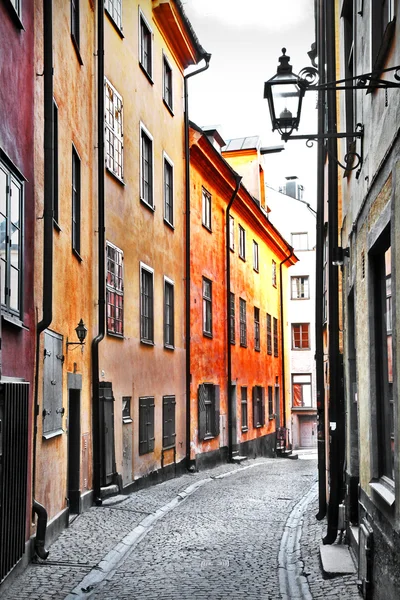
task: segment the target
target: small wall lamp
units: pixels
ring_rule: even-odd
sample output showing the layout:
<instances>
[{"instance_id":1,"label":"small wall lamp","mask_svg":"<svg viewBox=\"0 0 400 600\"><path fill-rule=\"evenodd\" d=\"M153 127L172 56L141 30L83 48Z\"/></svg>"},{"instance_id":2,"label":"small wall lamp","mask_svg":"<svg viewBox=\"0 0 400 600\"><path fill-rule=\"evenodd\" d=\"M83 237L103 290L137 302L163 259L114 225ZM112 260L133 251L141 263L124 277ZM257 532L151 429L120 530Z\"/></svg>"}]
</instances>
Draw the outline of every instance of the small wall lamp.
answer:
<instances>
[{"instance_id":1,"label":"small wall lamp","mask_svg":"<svg viewBox=\"0 0 400 600\"><path fill-rule=\"evenodd\" d=\"M344 248L340 247L337 247L332 249L332 265L335 266L343 266L345 257L349 258L350 256L350 251L349 247Z\"/></svg>"},{"instance_id":2,"label":"small wall lamp","mask_svg":"<svg viewBox=\"0 0 400 600\"><path fill-rule=\"evenodd\" d=\"M77 346L81 346L82 348L82 353L83 351L83 345L85 344L85 340L87 333L87 329L84 324L83 320L81 318L75 330L79 341L77 342L69 342L67 337L67 343L66 341L67 348L67 350L69 345Z\"/></svg>"}]
</instances>

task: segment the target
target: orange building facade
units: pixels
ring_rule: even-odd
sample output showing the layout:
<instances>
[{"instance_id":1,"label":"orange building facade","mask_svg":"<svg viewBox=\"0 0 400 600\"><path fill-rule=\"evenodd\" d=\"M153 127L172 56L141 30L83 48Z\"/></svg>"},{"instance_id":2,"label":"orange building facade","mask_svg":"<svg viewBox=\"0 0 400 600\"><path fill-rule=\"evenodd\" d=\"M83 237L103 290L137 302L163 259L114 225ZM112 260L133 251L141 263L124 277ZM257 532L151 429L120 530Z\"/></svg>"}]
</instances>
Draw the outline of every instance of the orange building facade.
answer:
<instances>
[{"instance_id":1,"label":"orange building facade","mask_svg":"<svg viewBox=\"0 0 400 600\"><path fill-rule=\"evenodd\" d=\"M233 458L238 455L274 455L277 428L285 426L289 408L286 397L288 368L284 368L287 358L282 351L286 328L282 326L282 298L286 297L288 267L297 262L292 249L269 221L263 195L256 199L241 182L240 178L221 154L220 147L225 144L216 131L204 132L192 123L190 131L190 153L191 169L190 192L191 217L190 234L190 375L191 420L190 457L197 465ZM258 186L263 191L262 171L257 165Z\"/></svg>"}]
</instances>

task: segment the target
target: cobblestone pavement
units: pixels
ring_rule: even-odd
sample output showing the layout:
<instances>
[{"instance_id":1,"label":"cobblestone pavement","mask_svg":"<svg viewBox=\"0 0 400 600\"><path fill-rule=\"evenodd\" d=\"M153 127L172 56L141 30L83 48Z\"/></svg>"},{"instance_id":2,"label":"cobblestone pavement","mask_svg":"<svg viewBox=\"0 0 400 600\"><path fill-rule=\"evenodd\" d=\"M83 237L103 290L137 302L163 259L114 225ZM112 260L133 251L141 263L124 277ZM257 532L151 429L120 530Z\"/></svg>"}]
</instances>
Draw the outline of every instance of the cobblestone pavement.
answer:
<instances>
[{"instance_id":1,"label":"cobblestone pavement","mask_svg":"<svg viewBox=\"0 0 400 600\"><path fill-rule=\"evenodd\" d=\"M0 595L3 600L70 600L80 598L94 600L282 600L301 599L359 600L355 575L324 580L319 563L319 545L326 528L326 524L316 521L317 504L316 491L316 460L255 459L246 461L241 465L225 465L195 474L188 474L130 495L109 499L100 507L94 507L77 518L51 546L48 560L42 564L33 564ZM292 537L293 523L296 523L296 535Z\"/></svg>"}]
</instances>

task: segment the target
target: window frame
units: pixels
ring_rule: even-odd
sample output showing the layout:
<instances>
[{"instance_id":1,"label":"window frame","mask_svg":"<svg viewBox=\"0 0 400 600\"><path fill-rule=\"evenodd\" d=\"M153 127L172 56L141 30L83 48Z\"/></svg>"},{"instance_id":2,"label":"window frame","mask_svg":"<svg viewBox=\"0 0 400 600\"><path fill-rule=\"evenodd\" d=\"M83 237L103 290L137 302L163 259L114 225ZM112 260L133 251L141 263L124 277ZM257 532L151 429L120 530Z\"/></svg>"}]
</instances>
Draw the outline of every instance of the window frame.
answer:
<instances>
[{"instance_id":1,"label":"window frame","mask_svg":"<svg viewBox=\"0 0 400 600\"><path fill-rule=\"evenodd\" d=\"M149 131L141 121L140 124L140 160L139 164L140 172L140 201L148 208L153 211L155 210L154 195L154 144L153 137ZM152 151L149 154L151 159L151 163L148 168L150 177L149 180L145 179L145 173L146 169L144 164L146 159L144 151L144 145ZM148 199L146 198L146 194L144 193L145 185L147 185L149 190Z\"/></svg>"},{"instance_id":2,"label":"window frame","mask_svg":"<svg viewBox=\"0 0 400 600\"><path fill-rule=\"evenodd\" d=\"M258 429L263 427L265 423L265 387L258 385L252 387L253 418L253 428Z\"/></svg>"},{"instance_id":3,"label":"window frame","mask_svg":"<svg viewBox=\"0 0 400 600\"><path fill-rule=\"evenodd\" d=\"M139 433L138 437L139 445L139 455L142 455L150 453L154 451L155 441L155 398L152 396L144 396L139 398L138 406L139 404Z\"/></svg>"},{"instance_id":4,"label":"window frame","mask_svg":"<svg viewBox=\"0 0 400 600\"><path fill-rule=\"evenodd\" d=\"M254 307L254 347L255 351L260 351L260 310L258 307Z\"/></svg>"},{"instance_id":5,"label":"window frame","mask_svg":"<svg viewBox=\"0 0 400 600\"><path fill-rule=\"evenodd\" d=\"M139 59L139 65L143 72L153 85L153 32L148 20L139 6L139 51L138 55ZM146 29L146 39L148 42L147 48L145 48L145 41L143 37L143 30ZM145 49L147 49L148 54L150 54L149 60L145 60Z\"/></svg>"},{"instance_id":6,"label":"window frame","mask_svg":"<svg viewBox=\"0 0 400 600\"><path fill-rule=\"evenodd\" d=\"M386 5L386 9L384 9L382 0L374 0L371 4L371 18L370 22L371 26L370 32L371 36L370 40L371 58L371 71L379 71L383 68L384 62L395 32L395 24L396 8L393 0L387 0ZM386 10L385 15L381 10Z\"/></svg>"},{"instance_id":7,"label":"window frame","mask_svg":"<svg viewBox=\"0 0 400 600\"><path fill-rule=\"evenodd\" d=\"M278 319L274 317L273 318L273 341L274 357L278 357L279 355L279 342L278 323Z\"/></svg>"},{"instance_id":8,"label":"window frame","mask_svg":"<svg viewBox=\"0 0 400 600\"><path fill-rule=\"evenodd\" d=\"M253 267L254 271L259 272L259 247L258 243L254 240L253 241Z\"/></svg>"},{"instance_id":9,"label":"window frame","mask_svg":"<svg viewBox=\"0 0 400 600\"><path fill-rule=\"evenodd\" d=\"M206 188L202 187L202 224L208 231L212 232L212 197L211 193L206 190Z\"/></svg>"},{"instance_id":10,"label":"window frame","mask_svg":"<svg viewBox=\"0 0 400 600\"><path fill-rule=\"evenodd\" d=\"M235 220L233 216L229 214L229 246L231 251L235 251L235 234L234 236L235 230Z\"/></svg>"},{"instance_id":11,"label":"window frame","mask_svg":"<svg viewBox=\"0 0 400 600\"><path fill-rule=\"evenodd\" d=\"M175 302L175 286L174 281L165 276L164 277L164 347L171 350L175 350L175 320L174 316ZM167 304L167 288L172 292L172 305ZM171 306L171 311L172 312L168 313L168 307ZM170 332L168 336L168 331Z\"/></svg>"},{"instance_id":12,"label":"window frame","mask_svg":"<svg viewBox=\"0 0 400 600\"><path fill-rule=\"evenodd\" d=\"M291 246L292 244L294 250L297 251L305 251L309 249L308 238L308 232L292 232L291 235ZM296 240L303 242L298 245L296 244ZM303 245L304 240L305 242L305 247L299 247Z\"/></svg>"},{"instance_id":13,"label":"window frame","mask_svg":"<svg viewBox=\"0 0 400 600\"><path fill-rule=\"evenodd\" d=\"M239 256L242 260L246 261L246 230L243 228L241 224L239 224Z\"/></svg>"},{"instance_id":14,"label":"window frame","mask_svg":"<svg viewBox=\"0 0 400 600\"><path fill-rule=\"evenodd\" d=\"M122 0L104 0L104 6L106 14L108 15L112 23L121 34L123 30L122 21ZM117 19L115 16L113 15L117 15ZM119 6L119 11L117 10Z\"/></svg>"},{"instance_id":15,"label":"window frame","mask_svg":"<svg viewBox=\"0 0 400 600\"><path fill-rule=\"evenodd\" d=\"M267 353L268 355L272 355L272 317L268 312L266 315L266 320L267 340Z\"/></svg>"},{"instance_id":16,"label":"window frame","mask_svg":"<svg viewBox=\"0 0 400 600\"><path fill-rule=\"evenodd\" d=\"M140 262L140 343L148 345L154 345L154 269L142 262ZM149 286L147 289L147 282Z\"/></svg>"},{"instance_id":17,"label":"window frame","mask_svg":"<svg viewBox=\"0 0 400 600\"><path fill-rule=\"evenodd\" d=\"M70 0L70 33L72 42L79 62L81 66L84 65L80 54L80 0Z\"/></svg>"},{"instance_id":18,"label":"window frame","mask_svg":"<svg viewBox=\"0 0 400 600\"><path fill-rule=\"evenodd\" d=\"M220 426L219 422L220 414L220 387L214 384L204 382L198 386L198 437L200 441L205 441L219 436L220 432Z\"/></svg>"},{"instance_id":19,"label":"window frame","mask_svg":"<svg viewBox=\"0 0 400 600\"><path fill-rule=\"evenodd\" d=\"M174 105L173 98L173 71L172 66L168 58L164 52L163 53L163 97L163 101L168 110L173 114ZM168 74L169 78L170 87L168 88ZM170 89L170 93L168 94L168 89Z\"/></svg>"},{"instance_id":20,"label":"window frame","mask_svg":"<svg viewBox=\"0 0 400 600\"><path fill-rule=\"evenodd\" d=\"M128 424L133 422L132 415L131 417L132 403L132 397L130 396L122 396L122 420L124 424Z\"/></svg>"},{"instance_id":21,"label":"window frame","mask_svg":"<svg viewBox=\"0 0 400 600\"><path fill-rule=\"evenodd\" d=\"M291 300L306 300L310 299L310 294L309 275L297 275L295 276L291 276ZM300 288L300 292L298 295L295 289ZM296 283L296 279L299 285L295 285ZM301 294L303 290L303 296ZM295 296L294 291L296 294Z\"/></svg>"},{"instance_id":22,"label":"window frame","mask_svg":"<svg viewBox=\"0 0 400 600\"><path fill-rule=\"evenodd\" d=\"M212 309L212 281L204 276L202 278L202 311L203 319L202 317L203 331L203 336L209 337L211 338L213 334ZM209 284L210 293L207 296L205 289L205 284ZM209 322L209 330L207 328Z\"/></svg>"},{"instance_id":23,"label":"window frame","mask_svg":"<svg viewBox=\"0 0 400 600\"><path fill-rule=\"evenodd\" d=\"M72 144L72 174L71 178L72 196L71 239L73 252L78 259L82 261L81 254L81 159L74 144Z\"/></svg>"},{"instance_id":24,"label":"window frame","mask_svg":"<svg viewBox=\"0 0 400 600\"><path fill-rule=\"evenodd\" d=\"M274 403L273 386L269 385L267 390L268 394L268 416L269 420L273 419L275 416Z\"/></svg>"},{"instance_id":25,"label":"window frame","mask_svg":"<svg viewBox=\"0 0 400 600\"><path fill-rule=\"evenodd\" d=\"M163 151L163 181L164 203L164 222L172 228L174 228L174 164L173 162L165 151ZM167 178L168 169L170 169L171 179L170 185L168 185Z\"/></svg>"},{"instance_id":26,"label":"window frame","mask_svg":"<svg viewBox=\"0 0 400 600\"><path fill-rule=\"evenodd\" d=\"M299 350L311 350L310 339L310 323L292 323L291 334L291 338L292 342L291 349L296 351ZM295 328L299 328L298 333L300 346L295 346L295 333L296 335ZM303 345L303 336L307 337L307 341L308 345L306 346ZM302 332L304 328L304 333Z\"/></svg>"},{"instance_id":27,"label":"window frame","mask_svg":"<svg viewBox=\"0 0 400 600\"><path fill-rule=\"evenodd\" d=\"M240 347L247 347L247 313L246 302L243 298L239 298L239 310L240 332Z\"/></svg>"},{"instance_id":28,"label":"window frame","mask_svg":"<svg viewBox=\"0 0 400 600\"><path fill-rule=\"evenodd\" d=\"M24 185L25 179L21 173L15 168L4 153L0 151L0 169L4 174L6 188L5 193L5 212L4 216L5 226L5 240L4 257L0 261L4 261L4 268L2 264L0 271L1 271L0 295L1 311L3 316L9 315L12 320L17 320L18 324L22 324L24 307L24 227L25 223L24 208ZM12 271L15 267L12 263L12 259L10 255L13 244L11 242L13 235L17 230L19 231L18 240L18 265L17 269L18 274L17 279L18 286L17 299L17 308L12 307L12 299L13 283ZM13 221L12 220L12 214L11 199L13 187L17 189L19 194L18 211L18 221ZM11 234L11 229L12 224L15 229ZM4 283L4 298L3 295L3 281ZM19 223L19 227L15 227L17 222Z\"/></svg>"},{"instance_id":29,"label":"window frame","mask_svg":"<svg viewBox=\"0 0 400 600\"><path fill-rule=\"evenodd\" d=\"M56 229L60 231L59 220L60 217L59 212L59 165L58 142L58 105L53 97L53 169L54 167L53 176L53 224Z\"/></svg>"},{"instance_id":30,"label":"window frame","mask_svg":"<svg viewBox=\"0 0 400 600\"><path fill-rule=\"evenodd\" d=\"M241 386L241 430L244 431L248 431L248 390L247 386Z\"/></svg>"},{"instance_id":31,"label":"window frame","mask_svg":"<svg viewBox=\"0 0 400 600\"><path fill-rule=\"evenodd\" d=\"M292 400L291 404L292 406L292 410L310 410L314 408L313 404L312 391L312 373L292 373L291 378L291 384ZM301 386L300 391L301 389L300 395L301 405L294 405L295 391L295 386ZM304 404L304 396L303 389L305 386L309 387L310 405ZM295 381L295 378L300 378L304 378L308 377L309 381Z\"/></svg>"},{"instance_id":32,"label":"window frame","mask_svg":"<svg viewBox=\"0 0 400 600\"><path fill-rule=\"evenodd\" d=\"M176 397L173 395L164 395L163 398L163 410L162 421L163 425L162 432L162 446L163 450L175 448L176 444Z\"/></svg>"},{"instance_id":33,"label":"window frame","mask_svg":"<svg viewBox=\"0 0 400 600\"><path fill-rule=\"evenodd\" d=\"M272 286L276 288L277 286L277 279L276 266L276 261L272 259L271 268L271 274L272 282Z\"/></svg>"},{"instance_id":34,"label":"window frame","mask_svg":"<svg viewBox=\"0 0 400 600\"><path fill-rule=\"evenodd\" d=\"M106 318L107 322L107 334L121 338L124 336L124 255L122 250L110 242L106 240L106 302L107 314ZM113 294L119 298L120 305L111 304L110 297ZM108 252L109 248L113 250L118 258L118 262L111 257ZM121 323L120 332L117 327L110 327L110 323L111 319L114 323ZM114 306L115 313L116 317L109 314L109 307ZM115 265L114 271L109 270L109 260ZM116 280L117 284L112 284L112 280Z\"/></svg>"},{"instance_id":35,"label":"window frame","mask_svg":"<svg viewBox=\"0 0 400 600\"><path fill-rule=\"evenodd\" d=\"M123 139L124 131L123 98L109 80L105 76L104 81L105 107L105 117L104 121L105 131L105 162L107 171L124 184L124 146ZM115 115L118 115L116 119Z\"/></svg>"}]
</instances>

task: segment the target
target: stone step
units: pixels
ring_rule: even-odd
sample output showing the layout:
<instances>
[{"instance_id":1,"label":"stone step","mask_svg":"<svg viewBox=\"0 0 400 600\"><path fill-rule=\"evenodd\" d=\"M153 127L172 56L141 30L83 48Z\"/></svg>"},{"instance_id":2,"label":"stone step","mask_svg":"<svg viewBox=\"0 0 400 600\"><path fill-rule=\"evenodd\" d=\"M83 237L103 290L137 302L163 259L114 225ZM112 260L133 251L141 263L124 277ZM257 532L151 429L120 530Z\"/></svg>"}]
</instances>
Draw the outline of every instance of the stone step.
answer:
<instances>
[{"instance_id":1,"label":"stone step","mask_svg":"<svg viewBox=\"0 0 400 600\"><path fill-rule=\"evenodd\" d=\"M321 544L320 547L320 555L322 568L323 572L326 577L333 577L348 574L352 574L356 573L356 568L348 546L336 544L328 545Z\"/></svg>"}]
</instances>

